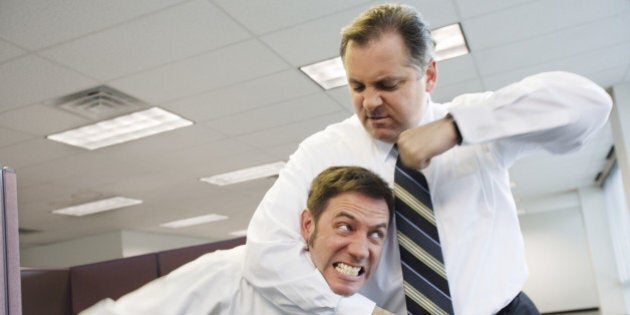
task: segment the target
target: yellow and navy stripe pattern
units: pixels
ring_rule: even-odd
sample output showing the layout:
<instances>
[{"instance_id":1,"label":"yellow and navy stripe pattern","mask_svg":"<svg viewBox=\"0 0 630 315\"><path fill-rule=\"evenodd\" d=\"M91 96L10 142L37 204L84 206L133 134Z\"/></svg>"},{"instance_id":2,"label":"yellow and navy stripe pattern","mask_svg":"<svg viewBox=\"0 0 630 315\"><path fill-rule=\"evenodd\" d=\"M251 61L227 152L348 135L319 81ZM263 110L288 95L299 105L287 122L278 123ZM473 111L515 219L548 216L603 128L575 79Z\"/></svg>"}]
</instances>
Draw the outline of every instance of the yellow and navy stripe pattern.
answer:
<instances>
[{"instance_id":1,"label":"yellow and navy stripe pattern","mask_svg":"<svg viewBox=\"0 0 630 315\"><path fill-rule=\"evenodd\" d=\"M394 192L396 199L396 210L395 214L398 240L400 247L400 251L407 308L409 314L454 314L447 277L439 237L427 182L425 177L418 171L405 167L399 159L396 166Z\"/></svg>"}]
</instances>

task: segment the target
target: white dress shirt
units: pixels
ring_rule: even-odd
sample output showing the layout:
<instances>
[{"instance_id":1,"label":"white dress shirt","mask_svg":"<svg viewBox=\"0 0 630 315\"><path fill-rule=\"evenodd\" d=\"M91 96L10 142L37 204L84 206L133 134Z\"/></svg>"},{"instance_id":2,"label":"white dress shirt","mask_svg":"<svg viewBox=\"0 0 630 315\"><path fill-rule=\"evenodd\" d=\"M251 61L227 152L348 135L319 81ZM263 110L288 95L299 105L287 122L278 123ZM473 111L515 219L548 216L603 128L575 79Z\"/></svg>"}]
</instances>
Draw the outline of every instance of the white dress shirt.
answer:
<instances>
[{"instance_id":1,"label":"white dress shirt","mask_svg":"<svg viewBox=\"0 0 630 315\"><path fill-rule=\"evenodd\" d=\"M165 276L155 280L132 292L125 295L116 301L105 299L80 313L80 315L137 315L141 314L162 315L200 315L204 314L221 315L240 315L255 314L276 315L287 314L288 308L282 310L273 303L267 300L242 278L241 273L244 254L244 245L228 250L220 250L204 255L193 261L184 265Z\"/></svg>"},{"instance_id":2,"label":"white dress shirt","mask_svg":"<svg viewBox=\"0 0 630 315\"><path fill-rule=\"evenodd\" d=\"M463 136L463 144L433 158L429 167L423 171L429 183L453 301L456 314L493 314L509 303L523 287L527 274L522 237L509 182L508 169L519 158L540 148L555 153L562 153L577 149L605 123L611 108L611 98L598 86L582 77L567 73L554 72L535 75L497 91L459 96L447 104L428 103L423 113L421 125L440 119L450 112L456 121ZM389 232L379 268L360 293L347 298L337 295L330 290L321 274L310 263L308 256L301 254L304 243L300 233L300 212L305 208L307 191L312 179L326 167L338 165L359 165L374 171L392 185L396 157L391 154L392 144L374 140L365 130L355 115L313 135L302 142L258 207L249 226L243 275L256 289L288 314L371 314L375 304L398 314L406 314L398 247L393 225Z\"/></svg>"}]
</instances>

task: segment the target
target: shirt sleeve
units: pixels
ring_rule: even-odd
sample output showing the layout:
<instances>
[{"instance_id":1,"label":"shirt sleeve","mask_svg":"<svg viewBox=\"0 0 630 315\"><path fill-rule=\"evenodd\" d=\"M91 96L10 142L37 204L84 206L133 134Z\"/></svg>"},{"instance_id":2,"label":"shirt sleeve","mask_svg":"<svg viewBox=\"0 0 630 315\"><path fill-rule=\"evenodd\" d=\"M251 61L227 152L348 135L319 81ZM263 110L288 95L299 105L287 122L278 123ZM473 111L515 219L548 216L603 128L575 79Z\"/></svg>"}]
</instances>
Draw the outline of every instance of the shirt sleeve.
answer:
<instances>
[{"instance_id":1,"label":"shirt sleeve","mask_svg":"<svg viewBox=\"0 0 630 315\"><path fill-rule=\"evenodd\" d=\"M454 99L449 110L456 121L463 138L463 144L475 144L508 139L511 146L519 146L519 150L511 150L515 152L526 152L530 149L541 147L552 153L563 153L577 149L605 124L612 107L612 99L602 88L585 78L578 75L564 72L547 72L528 77L519 82L493 92L463 95Z\"/></svg>"},{"instance_id":2,"label":"shirt sleeve","mask_svg":"<svg viewBox=\"0 0 630 315\"><path fill-rule=\"evenodd\" d=\"M305 206L309 186L314 176L326 167L326 152L317 152L308 148L313 147L311 139L307 139L292 156L274 184L266 194L256 210L248 228L245 260L243 276L262 296L276 304L283 312L293 314L371 314L375 304L358 293L348 298L335 294L329 287L321 273L315 268L303 249L305 245L300 230L300 216ZM367 313L362 311L368 309Z\"/></svg>"}]
</instances>

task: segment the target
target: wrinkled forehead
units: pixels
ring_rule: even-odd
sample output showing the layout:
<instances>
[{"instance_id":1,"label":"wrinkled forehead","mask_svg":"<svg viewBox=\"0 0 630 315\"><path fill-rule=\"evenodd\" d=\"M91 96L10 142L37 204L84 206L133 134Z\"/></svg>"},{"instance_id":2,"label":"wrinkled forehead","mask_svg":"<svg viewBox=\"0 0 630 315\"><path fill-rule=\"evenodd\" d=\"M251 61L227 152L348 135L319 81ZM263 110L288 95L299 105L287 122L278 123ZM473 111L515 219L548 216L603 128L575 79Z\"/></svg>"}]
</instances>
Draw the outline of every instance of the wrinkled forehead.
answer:
<instances>
[{"instance_id":1,"label":"wrinkled forehead","mask_svg":"<svg viewBox=\"0 0 630 315\"><path fill-rule=\"evenodd\" d=\"M369 226L383 224L389 225L390 215L390 210L386 201L384 198L375 198L359 192L351 192L341 193L330 199L325 206L319 219L324 224L323 220L332 221L341 219L353 221L358 224L363 224Z\"/></svg>"}]
</instances>

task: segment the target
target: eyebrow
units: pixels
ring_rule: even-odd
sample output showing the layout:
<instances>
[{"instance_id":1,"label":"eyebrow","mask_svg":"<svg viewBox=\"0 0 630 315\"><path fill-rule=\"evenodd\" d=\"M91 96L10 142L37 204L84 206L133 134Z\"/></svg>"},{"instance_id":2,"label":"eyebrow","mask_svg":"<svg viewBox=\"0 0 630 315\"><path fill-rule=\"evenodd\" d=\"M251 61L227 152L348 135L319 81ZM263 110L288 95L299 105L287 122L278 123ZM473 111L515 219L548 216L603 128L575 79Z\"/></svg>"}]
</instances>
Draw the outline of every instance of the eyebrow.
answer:
<instances>
[{"instance_id":1,"label":"eyebrow","mask_svg":"<svg viewBox=\"0 0 630 315\"><path fill-rule=\"evenodd\" d=\"M356 217L348 212L342 211L340 213L335 216L335 218L342 217L346 217L352 220L357 221ZM387 229L388 225L388 223L382 223L369 227L373 229L376 228L382 228Z\"/></svg>"},{"instance_id":2,"label":"eyebrow","mask_svg":"<svg viewBox=\"0 0 630 315\"><path fill-rule=\"evenodd\" d=\"M372 84L377 84L382 83L389 80L397 80L399 81L406 80L405 76L397 76L393 75L395 76L388 76L384 77L372 82L368 82ZM348 78L348 83L351 84L365 84L365 83L359 80L352 78Z\"/></svg>"}]
</instances>

